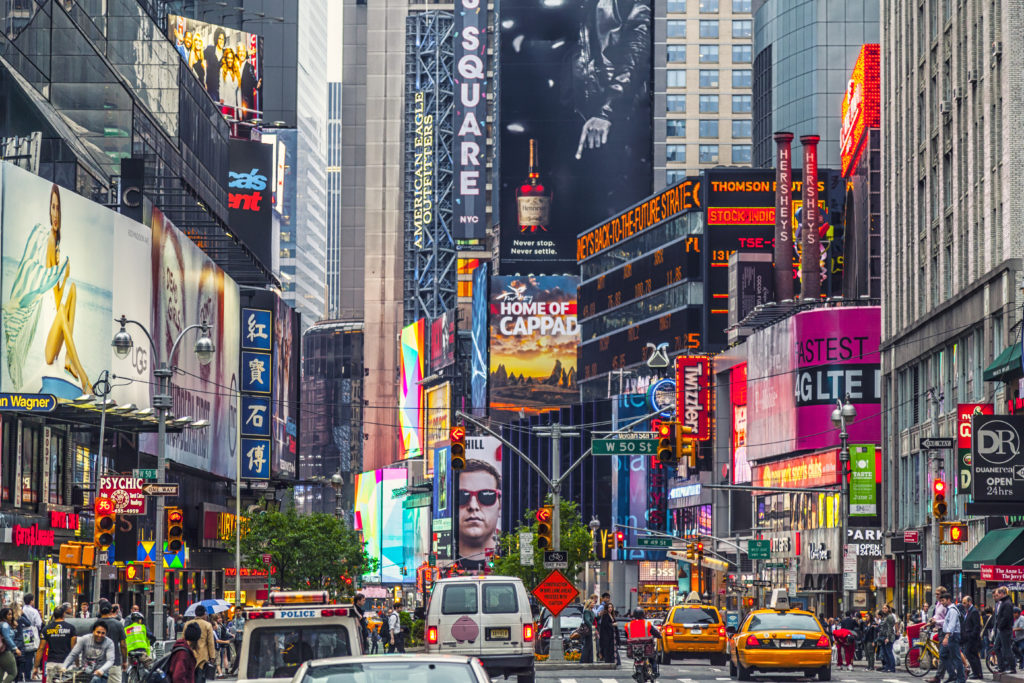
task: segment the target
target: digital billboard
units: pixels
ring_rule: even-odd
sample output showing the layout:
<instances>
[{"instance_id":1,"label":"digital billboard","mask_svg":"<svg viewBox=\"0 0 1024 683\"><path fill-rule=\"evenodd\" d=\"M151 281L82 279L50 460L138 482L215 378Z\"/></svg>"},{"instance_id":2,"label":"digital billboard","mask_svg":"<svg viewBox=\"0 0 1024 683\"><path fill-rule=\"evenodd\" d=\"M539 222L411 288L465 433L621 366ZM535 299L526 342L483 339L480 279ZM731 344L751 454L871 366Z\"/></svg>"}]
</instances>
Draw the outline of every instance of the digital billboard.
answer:
<instances>
[{"instance_id":1,"label":"digital billboard","mask_svg":"<svg viewBox=\"0 0 1024 683\"><path fill-rule=\"evenodd\" d=\"M486 224L487 96L487 5L477 0L459 0L454 15L453 37L455 70L454 79L455 98L453 128L455 133L454 152L455 175L452 202L452 220L455 240L483 239L486 234Z\"/></svg>"},{"instance_id":2,"label":"digital billboard","mask_svg":"<svg viewBox=\"0 0 1024 683\"><path fill-rule=\"evenodd\" d=\"M488 357L488 340L489 318L488 314L490 269L488 263L483 263L473 272L473 287L471 333L472 350L471 367L471 406L473 415L480 416L486 414L487 407Z\"/></svg>"},{"instance_id":3,"label":"digital billboard","mask_svg":"<svg viewBox=\"0 0 1024 683\"><path fill-rule=\"evenodd\" d=\"M842 120L840 132L841 171L844 177L849 177L857 165L864 148L868 129L880 127L880 47L878 43L863 45L854 66L842 104Z\"/></svg>"},{"instance_id":4,"label":"digital billboard","mask_svg":"<svg viewBox=\"0 0 1024 683\"><path fill-rule=\"evenodd\" d=\"M499 98L501 162L499 176L500 261L508 272L571 272L575 259L575 236L647 195L652 191L652 3L648 0L627 0L614 6L597 3L556 3L545 0L504 0L500 6L499 66L501 85Z\"/></svg>"},{"instance_id":5,"label":"digital billboard","mask_svg":"<svg viewBox=\"0 0 1024 683\"><path fill-rule=\"evenodd\" d=\"M733 367L730 376L730 401L732 412L731 456L730 479L730 484L745 484L751 481L751 470L747 455L747 364L743 363Z\"/></svg>"},{"instance_id":6,"label":"digital billboard","mask_svg":"<svg viewBox=\"0 0 1024 683\"><path fill-rule=\"evenodd\" d=\"M399 409L400 427L403 450L403 458L417 457L423 454L421 423L422 417L422 388L424 352L424 319L403 328L400 338L401 391L399 398Z\"/></svg>"},{"instance_id":7,"label":"digital billboard","mask_svg":"<svg viewBox=\"0 0 1024 683\"><path fill-rule=\"evenodd\" d=\"M432 534L432 550L437 553L438 559L447 560L452 559L452 541L453 537L452 522L454 506L453 495L453 474L450 468L450 444L446 443L437 447L433 452L434 468L434 481L432 493L432 509L433 515Z\"/></svg>"},{"instance_id":8,"label":"digital billboard","mask_svg":"<svg viewBox=\"0 0 1024 683\"><path fill-rule=\"evenodd\" d=\"M258 35L172 14L168 16L168 35L183 60L227 119L241 120L262 119L263 41Z\"/></svg>"},{"instance_id":9,"label":"digital billboard","mask_svg":"<svg viewBox=\"0 0 1024 683\"><path fill-rule=\"evenodd\" d=\"M578 278L571 276L493 276L491 280L489 312L490 359L489 368L490 417L498 421L507 421L518 417L520 412L531 414L577 402L579 398L576 369L579 334L576 318L576 297Z\"/></svg>"},{"instance_id":10,"label":"digital billboard","mask_svg":"<svg viewBox=\"0 0 1024 683\"><path fill-rule=\"evenodd\" d=\"M272 423L273 459L272 470L284 476L295 476L297 467L300 378L301 331L300 316L281 296L273 295L274 301L273 317L274 327L274 372L272 396Z\"/></svg>"},{"instance_id":11,"label":"digital billboard","mask_svg":"<svg viewBox=\"0 0 1024 683\"><path fill-rule=\"evenodd\" d=\"M358 474L355 479L354 500L355 529L362 532L368 555L379 562L377 572L363 576L364 580L375 582L398 583L402 581L401 568L407 561L404 544L402 496L396 497L392 495L395 490L406 486L407 472L402 468L386 468Z\"/></svg>"},{"instance_id":12,"label":"digital billboard","mask_svg":"<svg viewBox=\"0 0 1024 683\"><path fill-rule=\"evenodd\" d=\"M436 319L430 322L430 360L429 367L431 375L455 363L456 329L457 311L449 310Z\"/></svg>"},{"instance_id":13,"label":"digital billboard","mask_svg":"<svg viewBox=\"0 0 1024 683\"><path fill-rule=\"evenodd\" d=\"M482 571L488 558L493 554L501 533L502 471L502 453L501 442L495 437L466 436L466 467L457 474L458 522L457 542L458 564L464 569L470 571Z\"/></svg>"},{"instance_id":14,"label":"digital billboard","mask_svg":"<svg viewBox=\"0 0 1024 683\"><path fill-rule=\"evenodd\" d=\"M441 442L446 442L449 437L449 430L451 426L452 386L450 382L446 382L440 385L429 388L424 393L424 404L425 408L423 437L425 445L427 476L432 476L434 461L432 455Z\"/></svg>"},{"instance_id":15,"label":"digital billboard","mask_svg":"<svg viewBox=\"0 0 1024 683\"><path fill-rule=\"evenodd\" d=\"M249 140L231 139L229 150L229 170L226 182L228 193L229 223L232 233L240 238L265 267L273 268L272 233L272 218L273 190L270 179L273 174L274 145Z\"/></svg>"}]
</instances>

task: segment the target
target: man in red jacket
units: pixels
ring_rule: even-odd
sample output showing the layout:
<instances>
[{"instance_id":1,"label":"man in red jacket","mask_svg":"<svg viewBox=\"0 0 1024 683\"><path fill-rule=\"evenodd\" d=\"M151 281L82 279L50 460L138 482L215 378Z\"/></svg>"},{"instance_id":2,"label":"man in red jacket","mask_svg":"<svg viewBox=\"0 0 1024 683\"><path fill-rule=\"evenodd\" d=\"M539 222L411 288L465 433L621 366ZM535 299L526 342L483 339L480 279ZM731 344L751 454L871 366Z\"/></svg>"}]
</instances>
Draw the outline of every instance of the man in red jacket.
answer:
<instances>
[{"instance_id":1,"label":"man in red jacket","mask_svg":"<svg viewBox=\"0 0 1024 683\"><path fill-rule=\"evenodd\" d=\"M195 683L195 673L197 665L197 661L193 653L202 634L200 626L194 622L189 624L184 628L183 638L177 640L174 644L171 656L167 666L168 677L171 683Z\"/></svg>"}]
</instances>

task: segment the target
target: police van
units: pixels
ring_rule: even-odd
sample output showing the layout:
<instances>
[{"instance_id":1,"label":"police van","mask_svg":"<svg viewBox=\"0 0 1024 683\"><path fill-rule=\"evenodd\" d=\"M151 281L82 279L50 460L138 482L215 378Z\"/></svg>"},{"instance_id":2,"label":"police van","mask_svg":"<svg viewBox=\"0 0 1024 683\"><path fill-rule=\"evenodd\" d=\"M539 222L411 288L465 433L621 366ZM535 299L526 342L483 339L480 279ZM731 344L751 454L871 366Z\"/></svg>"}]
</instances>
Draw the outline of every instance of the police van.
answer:
<instances>
[{"instance_id":1,"label":"police van","mask_svg":"<svg viewBox=\"0 0 1024 683\"><path fill-rule=\"evenodd\" d=\"M328 594L324 591L306 592L271 592L265 606L245 610L246 623L244 628L238 674L239 681L271 681L292 678L301 664L309 660L363 654L358 619L352 605L328 604Z\"/></svg>"}]
</instances>

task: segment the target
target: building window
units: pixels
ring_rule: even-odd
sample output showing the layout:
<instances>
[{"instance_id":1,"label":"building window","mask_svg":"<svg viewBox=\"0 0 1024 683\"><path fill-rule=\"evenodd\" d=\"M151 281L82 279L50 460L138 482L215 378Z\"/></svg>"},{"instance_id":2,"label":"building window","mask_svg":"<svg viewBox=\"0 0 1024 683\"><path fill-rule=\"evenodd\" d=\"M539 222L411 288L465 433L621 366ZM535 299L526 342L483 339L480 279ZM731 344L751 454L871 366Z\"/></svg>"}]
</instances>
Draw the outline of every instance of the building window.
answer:
<instances>
[{"instance_id":1,"label":"building window","mask_svg":"<svg viewBox=\"0 0 1024 683\"><path fill-rule=\"evenodd\" d=\"M732 20L732 38L751 38L752 34L752 20Z\"/></svg>"},{"instance_id":2,"label":"building window","mask_svg":"<svg viewBox=\"0 0 1024 683\"><path fill-rule=\"evenodd\" d=\"M719 10L719 0L700 0L700 13L717 13Z\"/></svg>"},{"instance_id":3,"label":"building window","mask_svg":"<svg viewBox=\"0 0 1024 683\"><path fill-rule=\"evenodd\" d=\"M719 38L719 24L718 20L700 20L699 25L699 36L702 38Z\"/></svg>"},{"instance_id":4,"label":"building window","mask_svg":"<svg viewBox=\"0 0 1024 683\"><path fill-rule=\"evenodd\" d=\"M702 113L718 113L719 109L719 95L699 95L699 111Z\"/></svg>"},{"instance_id":5,"label":"building window","mask_svg":"<svg viewBox=\"0 0 1024 683\"><path fill-rule=\"evenodd\" d=\"M667 95L667 112L679 112L686 113L686 95Z\"/></svg>"},{"instance_id":6,"label":"building window","mask_svg":"<svg viewBox=\"0 0 1024 683\"><path fill-rule=\"evenodd\" d=\"M686 45L667 45L666 49L667 53L667 62L672 63L686 63Z\"/></svg>"},{"instance_id":7,"label":"building window","mask_svg":"<svg viewBox=\"0 0 1024 683\"><path fill-rule=\"evenodd\" d=\"M732 70L732 88L750 88L752 83L752 71L749 69Z\"/></svg>"},{"instance_id":8,"label":"building window","mask_svg":"<svg viewBox=\"0 0 1024 683\"><path fill-rule=\"evenodd\" d=\"M699 59L700 63L718 63L719 59L719 45L699 45Z\"/></svg>"},{"instance_id":9,"label":"building window","mask_svg":"<svg viewBox=\"0 0 1024 683\"><path fill-rule=\"evenodd\" d=\"M732 11L734 14L741 13L750 13L752 10L752 0L732 0Z\"/></svg>"},{"instance_id":10,"label":"building window","mask_svg":"<svg viewBox=\"0 0 1024 683\"><path fill-rule=\"evenodd\" d=\"M668 0L667 5L667 11L671 13L686 13L686 0Z\"/></svg>"},{"instance_id":11,"label":"building window","mask_svg":"<svg viewBox=\"0 0 1024 683\"><path fill-rule=\"evenodd\" d=\"M737 164L750 164L752 155L752 146L748 144L746 145L732 145L732 163Z\"/></svg>"},{"instance_id":12,"label":"building window","mask_svg":"<svg viewBox=\"0 0 1024 683\"><path fill-rule=\"evenodd\" d=\"M686 179L687 175L685 170L667 170L666 177L667 185L671 186Z\"/></svg>"},{"instance_id":13,"label":"building window","mask_svg":"<svg viewBox=\"0 0 1024 683\"><path fill-rule=\"evenodd\" d=\"M667 37L673 38L686 38L686 25L688 23L684 20L667 20Z\"/></svg>"},{"instance_id":14,"label":"building window","mask_svg":"<svg viewBox=\"0 0 1024 683\"><path fill-rule=\"evenodd\" d=\"M699 163L718 163L719 157L719 146L716 144L703 144L699 146Z\"/></svg>"},{"instance_id":15,"label":"building window","mask_svg":"<svg viewBox=\"0 0 1024 683\"><path fill-rule=\"evenodd\" d=\"M667 87L672 88L681 88L686 87L686 71L682 69L669 69L667 72Z\"/></svg>"},{"instance_id":16,"label":"building window","mask_svg":"<svg viewBox=\"0 0 1024 683\"><path fill-rule=\"evenodd\" d=\"M666 122L666 135L672 137L686 137L686 119L668 119Z\"/></svg>"},{"instance_id":17,"label":"building window","mask_svg":"<svg viewBox=\"0 0 1024 683\"><path fill-rule=\"evenodd\" d=\"M732 138L750 138L752 129L752 121L749 119L738 119L732 121Z\"/></svg>"},{"instance_id":18,"label":"building window","mask_svg":"<svg viewBox=\"0 0 1024 683\"><path fill-rule=\"evenodd\" d=\"M732 113L750 113L752 109L752 95L732 95Z\"/></svg>"},{"instance_id":19,"label":"building window","mask_svg":"<svg viewBox=\"0 0 1024 683\"><path fill-rule=\"evenodd\" d=\"M750 63L752 60L752 46L748 44L732 45L732 61L735 63Z\"/></svg>"},{"instance_id":20,"label":"building window","mask_svg":"<svg viewBox=\"0 0 1024 683\"><path fill-rule=\"evenodd\" d=\"M669 162L686 162L686 145L681 145L670 144L666 146L666 160Z\"/></svg>"},{"instance_id":21,"label":"building window","mask_svg":"<svg viewBox=\"0 0 1024 683\"><path fill-rule=\"evenodd\" d=\"M719 87L719 70L711 70L701 69L699 73L699 83L700 87Z\"/></svg>"},{"instance_id":22,"label":"building window","mask_svg":"<svg viewBox=\"0 0 1024 683\"><path fill-rule=\"evenodd\" d=\"M20 458L21 462L21 501L24 506L33 505L39 502L39 470L40 461L37 455L41 450L42 443L40 427L34 425L22 424L22 438Z\"/></svg>"},{"instance_id":23,"label":"building window","mask_svg":"<svg viewBox=\"0 0 1024 683\"><path fill-rule=\"evenodd\" d=\"M699 137L704 138L717 138L719 134L719 129L718 120L712 119L703 120L703 119L699 121Z\"/></svg>"}]
</instances>

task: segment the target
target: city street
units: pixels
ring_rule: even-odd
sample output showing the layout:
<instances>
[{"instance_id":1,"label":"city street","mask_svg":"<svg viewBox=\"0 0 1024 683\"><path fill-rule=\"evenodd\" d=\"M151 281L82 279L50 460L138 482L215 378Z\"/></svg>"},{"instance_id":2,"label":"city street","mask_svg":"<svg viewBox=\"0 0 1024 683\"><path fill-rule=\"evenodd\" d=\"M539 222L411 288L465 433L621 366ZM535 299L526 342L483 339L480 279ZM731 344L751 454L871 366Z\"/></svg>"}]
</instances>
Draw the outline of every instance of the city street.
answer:
<instances>
[{"instance_id":1,"label":"city street","mask_svg":"<svg viewBox=\"0 0 1024 683\"><path fill-rule=\"evenodd\" d=\"M729 678L728 667L709 667L705 661L693 660L662 667L659 680L668 683L696 683L700 681L721 682L736 680ZM632 663L624 660L621 668L613 671L597 671L579 672L585 675L575 675L570 671L538 672L536 679L564 683L580 683L584 681L592 681L600 683L631 680L632 672ZM897 674L868 671L861 666L856 666L853 672L833 670L832 683L859 683L869 681L873 683L905 683L916 680L904 670L898 670ZM807 681L816 680L788 674L772 674L764 675L755 673L753 677L754 681Z\"/></svg>"}]
</instances>

